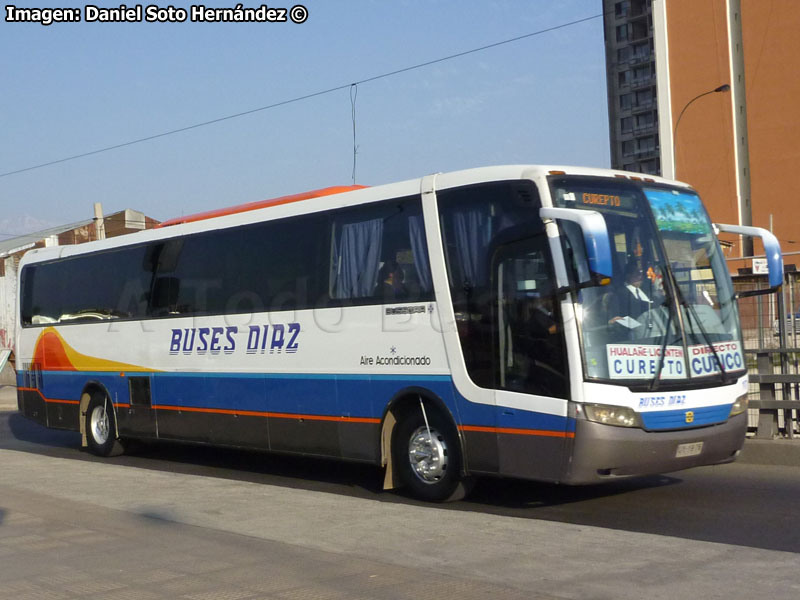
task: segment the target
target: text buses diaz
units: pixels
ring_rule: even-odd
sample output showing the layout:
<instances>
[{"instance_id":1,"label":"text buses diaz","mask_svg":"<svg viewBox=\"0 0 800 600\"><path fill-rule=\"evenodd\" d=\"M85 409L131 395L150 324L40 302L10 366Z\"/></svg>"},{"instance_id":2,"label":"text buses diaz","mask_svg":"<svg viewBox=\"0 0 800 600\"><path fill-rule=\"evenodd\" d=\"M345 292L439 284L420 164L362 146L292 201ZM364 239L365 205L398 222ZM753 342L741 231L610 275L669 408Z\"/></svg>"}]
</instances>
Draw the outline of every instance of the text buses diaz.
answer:
<instances>
[{"instance_id":1,"label":"text buses diaz","mask_svg":"<svg viewBox=\"0 0 800 600\"><path fill-rule=\"evenodd\" d=\"M385 487L405 486L420 497L439 501L464 495L471 476L486 474L570 483L593 483L616 477L662 472L733 460L745 439L747 381L737 306L714 228L763 237L771 263L771 286L780 285L782 269L777 241L761 229L712 225L697 194L685 184L594 169L511 166L469 170L372 188L335 188L169 221L157 229L100 242L30 251L21 263L18 404L23 414L47 426L81 431L90 450L103 456L121 452L127 440L141 438L177 440L325 456L386 465Z\"/></svg>"}]
</instances>

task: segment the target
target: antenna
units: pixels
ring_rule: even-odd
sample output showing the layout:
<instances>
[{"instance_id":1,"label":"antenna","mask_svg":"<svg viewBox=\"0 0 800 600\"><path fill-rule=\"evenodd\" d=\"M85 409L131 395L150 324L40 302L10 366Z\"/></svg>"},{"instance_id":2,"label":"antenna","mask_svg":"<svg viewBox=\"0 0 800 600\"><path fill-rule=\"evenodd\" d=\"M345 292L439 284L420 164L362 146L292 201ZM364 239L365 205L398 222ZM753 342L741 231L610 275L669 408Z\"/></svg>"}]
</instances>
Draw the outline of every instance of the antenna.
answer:
<instances>
[{"instance_id":1,"label":"antenna","mask_svg":"<svg viewBox=\"0 0 800 600\"><path fill-rule=\"evenodd\" d=\"M351 113L352 117L353 141L353 159L352 180L354 186L356 182L357 151L358 147L356 141L356 101L358 93L358 83L353 83L350 87Z\"/></svg>"}]
</instances>

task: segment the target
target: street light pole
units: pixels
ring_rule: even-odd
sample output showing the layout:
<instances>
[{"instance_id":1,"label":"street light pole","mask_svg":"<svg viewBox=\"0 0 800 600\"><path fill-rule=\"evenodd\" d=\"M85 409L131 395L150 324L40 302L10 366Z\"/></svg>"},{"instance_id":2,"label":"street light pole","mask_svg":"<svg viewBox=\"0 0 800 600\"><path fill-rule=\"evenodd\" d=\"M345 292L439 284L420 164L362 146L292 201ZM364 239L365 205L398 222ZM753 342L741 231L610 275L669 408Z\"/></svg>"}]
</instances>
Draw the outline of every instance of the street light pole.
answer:
<instances>
[{"instance_id":1,"label":"street light pole","mask_svg":"<svg viewBox=\"0 0 800 600\"><path fill-rule=\"evenodd\" d=\"M715 93L726 92L731 89L729 84L723 84L711 90L701 93L686 103L680 113L673 129L672 144L673 172L673 178L677 178L677 164L676 160L677 150L677 130L683 115L690 105L699 99L707 95Z\"/></svg>"}]
</instances>

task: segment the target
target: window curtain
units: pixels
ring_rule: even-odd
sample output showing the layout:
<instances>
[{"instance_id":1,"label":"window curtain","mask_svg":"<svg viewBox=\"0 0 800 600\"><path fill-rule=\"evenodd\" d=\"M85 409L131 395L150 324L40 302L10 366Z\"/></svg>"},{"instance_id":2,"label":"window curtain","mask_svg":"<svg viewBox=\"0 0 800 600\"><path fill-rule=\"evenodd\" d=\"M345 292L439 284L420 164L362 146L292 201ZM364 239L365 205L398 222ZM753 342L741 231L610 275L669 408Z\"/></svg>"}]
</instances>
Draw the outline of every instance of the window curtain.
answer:
<instances>
[{"instance_id":1,"label":"window curtain","mask_svg":"<svg viewBox=\"0 0 800 600\"><path fill-rule=\"evenodd\" d=\"M486 282L485 268L485 257L491 233L491 223L488 215L478 210L471 210L463 212L454 212L453 221L458 260L464 280L462 283L468 284L474 287Z\"/></svg>"},{"instance_id":2,"label":"window curtain","mask_svg":"<svg viewBox=\"0 0 800 600\"><path fill-rule=\"evenodd\" d=\"M428 256L424 234L423 220L422 216L409 216L409 234L414 263L417 273L418 280L422 291L429 292L432 288L432 281Z\"/></svg>"},{"instance_id":3,"label":"window curtain","mask_svg":"<svg viewBox=\"0 0 800 600\"><path fill-rule=\"evenodd\" d=\"M341 299L368 297L373 295L380 260L380 256L383 233L383 219L373 219L368 221L346 224L342 226L337 251L336 261L337 269L334 286L334 298Z\"/></svg>"}]
</instances>

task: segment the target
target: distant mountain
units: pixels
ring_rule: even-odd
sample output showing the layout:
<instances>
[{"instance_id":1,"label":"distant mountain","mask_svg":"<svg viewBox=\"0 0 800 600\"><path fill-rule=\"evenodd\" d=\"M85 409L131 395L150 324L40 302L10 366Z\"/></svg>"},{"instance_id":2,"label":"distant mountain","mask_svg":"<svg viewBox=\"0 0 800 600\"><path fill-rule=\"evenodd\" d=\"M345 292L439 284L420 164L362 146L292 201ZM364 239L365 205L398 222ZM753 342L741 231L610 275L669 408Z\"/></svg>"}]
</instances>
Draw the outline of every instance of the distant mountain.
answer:
<instances>
[{"instance_id":1,"label":"distant mountain","mask_svg":"<svg viewBox=\"0 0 800 600\"><path fill-rule=\"evenodd\" d=\"M59 225L59 223L42 219L28 215L23 215L15 217L0 218L0 240L5 240L22 235L47 229Z\"/></svg>"}]
</instances>

